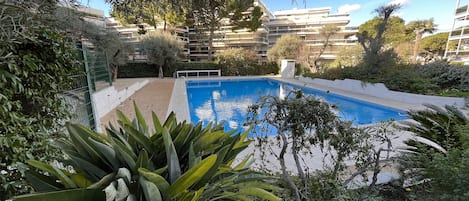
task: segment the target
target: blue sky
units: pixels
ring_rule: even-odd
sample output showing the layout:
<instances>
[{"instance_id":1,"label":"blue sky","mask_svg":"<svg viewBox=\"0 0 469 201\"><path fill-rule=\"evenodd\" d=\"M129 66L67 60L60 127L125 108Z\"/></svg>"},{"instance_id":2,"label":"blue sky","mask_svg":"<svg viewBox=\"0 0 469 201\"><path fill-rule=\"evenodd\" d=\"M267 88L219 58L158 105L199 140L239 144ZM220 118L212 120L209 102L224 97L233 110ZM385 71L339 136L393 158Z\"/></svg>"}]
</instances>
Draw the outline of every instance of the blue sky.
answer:
<instances>
[{"instance_id":1,"label":"blue sky","mask_svg":"<svg viewBox=\"0 0 469 201\"><path fill-rule=\"evenodd\" d=\"M428 19L433 17L440 31L447 31L451 28L453 21L454 11L456 4L456 0L306 0L306 6L303 0L296 0L296 3L292 3L292 0L263 0L264 2L271 11L285 10L297 8L300 9L305 8L331 7L331 13L344 12L350 13L351 21L349 25L352 26L357 26L374 17L375 13L372 12L377 7L391 3L399 3L404 6L396 13L407 22L414 20ZM79 0L84 5L104 10L106 15L108 16L110 6L104 3L104 0Z\"/></svg>"}]
</instances>

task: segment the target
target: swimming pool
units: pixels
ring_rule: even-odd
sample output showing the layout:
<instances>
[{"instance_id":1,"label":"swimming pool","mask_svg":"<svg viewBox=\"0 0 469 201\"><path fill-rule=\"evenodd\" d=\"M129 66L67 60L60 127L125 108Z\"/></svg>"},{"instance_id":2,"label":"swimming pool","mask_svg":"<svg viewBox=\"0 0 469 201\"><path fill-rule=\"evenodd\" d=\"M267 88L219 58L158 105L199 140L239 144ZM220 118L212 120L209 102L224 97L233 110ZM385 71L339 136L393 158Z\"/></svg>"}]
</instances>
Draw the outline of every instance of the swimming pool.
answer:
<instances>
[{"instance_id":1,"label":"swimming pool","mask_svg":"<svg viewBox=\"0 0 469 201\"><path fill-rule=\"evenodd\" d=\"M294 89L301 89L307 95L313 95L331 104L338 106L338 115L341 120L352 121L354 126L376 123L382 121L407 119L404 111L375 104L323 91L266 78L261 79L242 79L220 80L190 80L186 81L186 87L191 121L196 124L201 120L205 126L209 121L220 122L224 122L225 130L238 129L243 129L243 125L246 120L247 107L258 102L261 96L267 95L284 96L290 91Z\"/></svg>"}]
</instances>

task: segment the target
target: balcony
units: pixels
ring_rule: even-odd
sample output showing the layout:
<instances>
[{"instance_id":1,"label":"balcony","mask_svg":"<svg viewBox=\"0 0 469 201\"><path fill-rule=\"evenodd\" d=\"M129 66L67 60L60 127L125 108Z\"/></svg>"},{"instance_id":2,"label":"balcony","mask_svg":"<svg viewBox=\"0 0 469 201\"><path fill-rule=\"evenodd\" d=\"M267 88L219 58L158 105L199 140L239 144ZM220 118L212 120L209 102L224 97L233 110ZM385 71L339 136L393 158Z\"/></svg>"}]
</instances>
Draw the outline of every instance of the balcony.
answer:
<instances>
[{"instance_id":1,"label":"balcony","mask_svg":"<svg viewBox=\"0 0 469 201\"><path fill-rule=\"evenodd\" d=\"M455 18L461 20L467 20L468 18L468 5L464 5L464 6L457 8L455 14Z\"/></svg>"},{"instance_id":2,"label":"balcony","mask_svg":"<svg viewBox=\"0 0 469 201\"><path fill-rule=\"evenodd\" d=\"M452 40L465 39L469 38L469 27L463 27L452 31L450 36L449 39Z\"/></svg>"}]
</instances>

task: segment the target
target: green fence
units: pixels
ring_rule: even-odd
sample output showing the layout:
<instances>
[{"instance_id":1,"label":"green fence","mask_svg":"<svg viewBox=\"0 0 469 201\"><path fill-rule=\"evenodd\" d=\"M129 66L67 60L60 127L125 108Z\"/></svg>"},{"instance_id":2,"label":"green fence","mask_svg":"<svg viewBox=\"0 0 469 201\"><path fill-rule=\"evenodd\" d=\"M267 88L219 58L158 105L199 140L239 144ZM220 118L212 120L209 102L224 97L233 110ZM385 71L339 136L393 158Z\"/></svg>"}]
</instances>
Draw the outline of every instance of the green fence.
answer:
<instances>
[{"instance_id":1,"label":"green fence","mask_svg":"<svg viewBox=\"0 0 469 201\"><path fill-rule=\"evenodd\" d=\"M84 49L83 52L84 64L88 69L88 75L91 80L91 86L94 91L98 91L102 89L112 85L112 80L110 68L108 62L107 55L103 52L99 52L91 50Z\"/></svg>"},{"instance_id":2,"label":"green fence","mask_svg":"<svg viewBox=\"0 0 469 201\"><path fill-rule=\"evenodd\" d=\"M95 116L93 111L92 96L93 93L107 87L111 86L112 84L110 69L108 64L106 54L102 52L91 51L81 47L81 44L76 45L81 49L78 56L83 60L82 71L70 77L73 78L73 87L65 92L63 96L68 104L72 117L71 122L82 124L96 130L96 126Z\"/></svg>"}]
</instances>

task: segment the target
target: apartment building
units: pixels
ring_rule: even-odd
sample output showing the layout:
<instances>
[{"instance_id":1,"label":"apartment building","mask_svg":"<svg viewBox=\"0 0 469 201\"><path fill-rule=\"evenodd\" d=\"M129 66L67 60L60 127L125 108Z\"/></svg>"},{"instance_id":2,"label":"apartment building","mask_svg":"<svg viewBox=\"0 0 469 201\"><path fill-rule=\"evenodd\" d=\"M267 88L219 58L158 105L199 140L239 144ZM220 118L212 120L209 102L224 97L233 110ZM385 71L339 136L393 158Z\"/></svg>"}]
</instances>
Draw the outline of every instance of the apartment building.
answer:
<instances>
[{"instance_id":1,"label":"apartment building","mask_svg":"<svg viewBox=\"0 0 469 201\"><path fill-rule=\"evenodd\" d=\"M318 48L323 44L324 40L320 33L320 29L325 25L332 24L338 27L339 31L330 38L330 45L320 59L329 60L336 59L335 54L341 46L355 45L357 41L355 35L358 31L358 27L346 27L350 20L349 14L331 14L331 8L296 9L290 10L271 12L263 2L262 0L256 0L253 6L258 6L263 10L262 24L257 30L253 32L247 29L232 30L233 26L229 24L229 20L225 19L220 29L215 32L215 36L213 40L213 50L214 55L230 48L243 48L253 50L256 52L259 61L267 61L267 50L275 44L276 40L283 35L292 34L298 35L308 46L312 47L310 51L318 51ZM185 42L185 52L187 61L207 61L208 57L208 39L207 34L199 33L193 28L177 28L172 31ZM119 32L124 39L136 44L142 36L138 34L138 29L137 25L129 25L123 26L115 19L109 18L106 23L108 28ZM146 59L144 55L137 50L135 55L131 55L131 60L137 61ZM143 24L148 33L155 31L155 27ZM249 15L253 8L247 11L243 14ZM162 29L162 27L157 27L157 29Z\"/></svg>"},{"instance_id":2,"label":"apartment building","mask_svg":"<svg viewBox=\"0 0 469 201\"><path fill-rule=\"evenodd\" d=\"M262 25L257 30L253 32L247 29L239 29L233 30L233 26L230 24L228 19L226 19L222 22L222 26L215 32L215 36L213 40L213 48L212 50L214 54L222 52L227 49L232 48L243 48L253 50L256 52L259 60L267 60L268 38L268 34L267 23L272 16L270 12L262 1L255 1L253 6L259 6L263 12L262 21ZM189 38L190 60L193 61L207 61L208 55L208 39L207 34L197 32L194 28L189 28ZM253 8L250 9L242 14L248 15L252 12Z\"/></svg>"},{"instance_id":3,"label":"apartment building","mask_svg":"<svg viewBox=\"0 0 469 201\"><path fill-rule=\"evenodd\" d=\"M358 27L346 27L350 20L349 14L330 14L331 8L329 7L325 7L323 8L303 9L298 9L273 12L273 16L267 24L269 32L269 47L273 46L281 36L291 34L299 36L304 42L309 47L310 51L314 51L319 52L319 48L324 45L325 37L320 34L322 27L326 25L333 25L335 26L340 30L329 38L329 45L324 53L321 57L322 60L335 60L335 54L341 46L356 45L357 41L355 34L358 32Z\"/></svg>"},{"instance_id":4,"label":"apartment building","mask_svg":"<svg viewBox=\"0 0 469 201\"><path fill-rule=\"evenodd\" d=\"M469 63L469 0L457 0L455 9L454 14L454 19L452 28L449 34L448 40L446 48L444 57L451 61L459 61ZM449 45L453 40L456 44L456 46L452 47Z\"/></svg>"}]
</instances>

